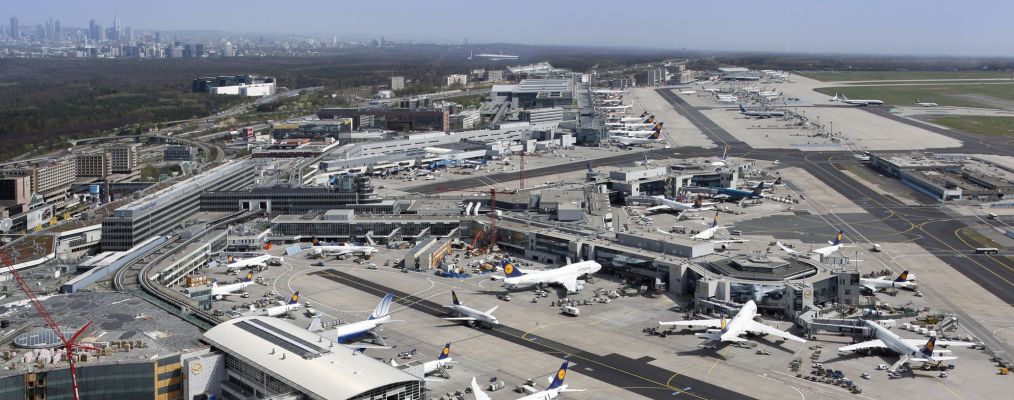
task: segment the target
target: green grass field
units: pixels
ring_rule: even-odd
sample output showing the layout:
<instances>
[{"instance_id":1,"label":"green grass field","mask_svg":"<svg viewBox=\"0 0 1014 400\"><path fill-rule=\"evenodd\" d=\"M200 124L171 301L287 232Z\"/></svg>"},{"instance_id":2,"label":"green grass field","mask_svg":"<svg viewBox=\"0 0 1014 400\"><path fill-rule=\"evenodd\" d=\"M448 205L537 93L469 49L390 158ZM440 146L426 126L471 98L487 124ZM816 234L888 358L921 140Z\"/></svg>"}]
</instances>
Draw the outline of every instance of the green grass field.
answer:
<instances>
[{"instance_id":1,"label":"green grass field","mask_svg":"<svg viewBox=\"0 0 1014 400\"><path fill-rule=\"evenodd\" d=\"M839 81L889 80L902 80L921 79L936 80L959 79L984 79L1011 78L1011 73L1003 71L842 71L838 72L823 72L803 73L802 75L817 80L830 82Z\"/></svg>"},{"instance_id":2,"label":"green grass field","mask_svg":"<svg viewBox=\"0 0 1014 400\"><path fill-rule=\"evenodd\" d=\"M929 120L933 123L972 133L990 136L1014 136L1014 117L984 116L949 116L947 117L937 117Z\"/></svg>"},{"instance_id":3,"label":"green grass field","mask_svg":"<svg viewBox=\"0 0 1014 400\"><path fill-rule=\"evenodd\" d=\"M923 85L901 86L854 86L817 88L818 92L832 96L837 92L844 93L848 98L863 99L880 99L889 105L910 106L914 104L916 98L924 102L935 102L942 106L970 107L1002 109L1014 109L1014 84L962 84L960 85Z\"/></svg>"}]
</instances>

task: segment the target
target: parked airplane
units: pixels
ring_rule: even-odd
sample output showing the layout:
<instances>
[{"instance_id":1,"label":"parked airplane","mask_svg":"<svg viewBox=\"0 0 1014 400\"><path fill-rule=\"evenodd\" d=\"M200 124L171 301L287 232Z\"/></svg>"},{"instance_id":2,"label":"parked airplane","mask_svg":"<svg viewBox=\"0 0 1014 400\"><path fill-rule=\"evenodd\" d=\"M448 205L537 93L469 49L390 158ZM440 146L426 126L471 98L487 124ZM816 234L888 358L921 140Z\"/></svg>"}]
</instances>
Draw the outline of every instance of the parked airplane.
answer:
<instances>
[{"instance_id":1,"label":"parked airplane","mask_svg":"<svg viewBox=\"0 0 1014 400\"><path fill-rule=\"evenodd\" d=\"M717 210L712 221L708 228L698 233L691 236L691 239L698 240L712 240L719 229L727 228L719 225L719 213Z\"/></svg>"},{"instance_id":2,"label":"parked airplane","mask_svg":"<svg viewBox=\"0 0 1014 400\"><path fill-rule=\"evenodd\" d=\"M924 107L937 107L939 103L927 102L922 102L918 99L916 99L914 104Z\"/></svg>"},{"instance_id":3,"label":"parked airplane","mask_svg":"<svg viewBox=\"0 0 1014 400\"><path fill-rule=\"evenodd\" d=\"M603 89L597 89L592 91L592 93L597 94L620 94L624 93L624 90Z\"/></svg>"},{"instance_id":4,"label":"parked airplane","mask_svg":"<svg viewBox=\"0 0 1014 400\"><path fill-rule=\"evenodd\" d=\"M751 111L746 109L744 105L740 104L740 114L750 117L766 118L777 117L783 117L786 113L782 111Z\"/></svg>"},{"instance_id":5,"label":"parked airplane","mask_svg":"<svg viewBox=\"0 0 1014 400\"><path fill-rule=\"evenodd\" d=\"M566 376L569 361L565 361L555 375L549 378L549 385L545 390L532 393L517 400L551 400L557 398L561 392L578 392L583 390L568 389L568 385L563 384ZM476 400L492 400L481 388L473 376L470 386L474 395Z\"/></svg>"},{"instance_id":6,"label":"parked airplane","mask_svg":"<svg viewBox=\"0 0 1014 400\"><path fill-rule=\"evenodd\" d=\"M368 256L378 251L378 249L371 245L363 245L363 246L346 243L340 243L332 245L324 245L315 243L311 248L314 254L323 256L328 255L332 255L337 256L351 254L362 254Z\"/></svg>"},{"instance_id":7,"label":"parked airplane","mask_svg":"<svg viewBox=\"0 0 1014 400\"><path fill-rule=\"evenodd\" d=\"M958 341L939 340L935 337L931 337L921 348L916 346L925 342L921 339L904 339L889 330L870 320L863 320L873 329L877 339L838 348L838 352L850 352L874 348L888 349L901 355L900 359L888 368L888 372L894 372L902 365L912 362L919 362L925 364L934 364L938 365L944 361L954 360L959 357L951 356L950 350L937 350L936 345L947 346L972 347L977 343Z\"/></svg>"},{"instance_id":8,"label":"parked airplane","mask_svg":"<svg viewBox=\"0 0 1014 400\"><path fill-rule=\"evenodd\" d=\"M901 288L913 290L917 290L917 284L909 279L909 272L906 270L901 273L898 277L892 280L884 277L876 278L860 278L860 285L870 290L875 291L882 288Z\"/></svg>"},{"instance_id":9,"label":"parked airplane","mask_svg":"<svg viewBox=\"0 0 1014 400\"><path fill-rule=\"evenodd\" d=\"M249 285L253 284L254 276L253 272L248 272L242 282L223 285L219 285L216 283L212 283L212 297L216 299L220 299L224 296L232 295L239 291L244 289Z\"/></svg>"},{"instance_id":10,"label":"parked airplane","mask_svg":"<svg viewBox=\"0 0 1014 400\"><path fill-rule=\"evenodd\" d=\"M287 304L281 304L277 306L269 307L263 309L263 315L271 317L274 317L286 314L299 309L303 306L299 302L299 291L296 291L290 298Z\"/></svg>"},{"instance_id":11,"label":"parked airplane","mask_svg":"<svg viewBox=\"0 0 1014 400\"><path fill-rule=\"evenodd\" d=\"M727 153L729 149L729 146L726 146L723 151L723 155L722 155L721 159L718 160L711 163L711 166L718 167L723 167L727 166L728 162L727 157Z\"/></svg>"},{"instance_id":12,"label":"parked airplane","mask_svg":"<svg viewBox=\"0 0 1014 400\"><path fill-rule=\"evenodd\" d=\"M609 130L608 133L612 135L624 135L622 136L641 138L648 137L660 132L665 123L659 121L652 129L646 130L639 130L617 129Z\"/></svg>"},{"instance_id":13,"label":"parked airplane","mask_svg":"<svg viewBox=\"0 0 1014 400\"><path fill-rule=\"evenodd\" d=\"M844 231L840 229L833 241L829 241L830 246L828 246L812 250L812 252L817 253L823 256L829 256L843 247L850 247L843 244L844 236ZM782 250L791 255L799 255L800 252L789 248L778 242L775 244L780 247Z\"/></svg>"},{"instance_id":14,"label":"parked airplane","mask_svg":"<svg viewBox=\"0 0 1014 400\"><path fill-rule=\"evenodd\" d=\"M697 93L697 91L695 90L679 90L678 92L679 94L692 95Z\"/></svg>"},{"instance_id":15,"label":"parked airplane","mask_svg":"<svg viewBox=\"0 0 1014 400\"><path fill-rule=\"evenodd\" d=\"M738 103L739 101L738 97L729 95L731 96L717 96L717 99L719 103L725 104Z\"/></svg>"},{"instance_id":16,"label":"parked airplane","mask_svg":"<svg viewBox=\"0 0 1014 400\"><path fill-rule=\"evenodd\" d=\"M835 97L832 98L831 101L840 101L847 104L862 106L875 105L881 105L885 103L881 100L870 100L866 99L862 100L852 99L848 99L845 95L840 93L836 93Z\"/></svg>"},{"instance_id":17,"label":"parked airplane","mask_svg":"<svg viewBox=\"0 0 1014 400\"><path fill-rule=\"evenodd\" d=\"M458 299L455 292L452 290L452 305L448 306L459 316L444 318L445 320L456 321L465 321L470 326L477 326L483 323L487 324L491 329L493 325L499 325L498 319L491 314L499 307L495 306L486 311L479 311L463 305Z\"/></svg>"},{"instance_id":18,"label":"parked airplane","mask_svg":"<svg viewBox=\"0 0 1014 400\"><path fill-rule=\"evenodd\" d=\"M340 344L350 344L368 334L373 334L378 340L382 341L374 330L384 324L397 321L392 321L389 314L394 295L389 292L378 304L376 308L366 320L346 324L321 332L321 336L329 338ZM314 331L320 331L322 326L318 315L310 325L309 330ZM366 345L356 344L349 347L363 347ZM384 348L388 348L388 346L378 346Z\"/></svg>"},{"instance_id":19,"label":"parked airplane","mask_svg":"<svg viewBox=\"0 0 1014 400\"><path fill-rule=\"evenodd\" d=\"M763 189L771 189L775 187L785 186L782 182L781 177L779 177L775 180L770 182L758 181L748 181L747 183L751 185L759 186Z\"/></svg>"},{"instance_id":20,"label":"parked airplane","mask_svg":"<svg viewBox=\"0 0 1014 400\"><path fill-rule=\"evenodd\" d=\"M754 320L757 314L757 307L754 301L750 300L741 307L740 311L728 322L724 317L717 319L664 322L659 322L659 326L705 326L718 329L709 329L704 333L697 333L696 336L705 338L709 341L734 342L742 342L747 340L739 337L745 333L768 334L799 342L805 344L806 340L781 330L765 325Z\"/></svg>"},{"instance_id":21,"label":"parked airplane","mask_svg":"<svg viewBox=\"0 0 1014 400\"><path fill-rule=\"evenodd\" d=\"M755 185L752 190L743 190L731 188L719 188L714 198L734 201L738 201L748 199L760 199L764 197L762 184Z\"/></svg>"},{"instance_id":22,"label":"parked airplane","mask_svg":"<svg viewBox=\"0 0 1014 400\"><path fill-rule=\"evenodd\" d=\"M435 360L424 362L422 365L424 377L432 374L439 373L449 379L450 377L446 371L448 366L454 362L451 356L449 356L450 352L451 342L446 343L437 359ZM398 367L398 365L393 358L390 363L392 367Z\"/></svg>"},{"instance_id":23,"label":"parked airplane","mask_svg":"<svg viewBox=\"0 0 1014 400\"><path fill-rule=\"evenodd\" d=\"M270 255L259 255L259 256L248 258L235 258L232 256L228 256L226 265L225 265L228 270L239 269L250 267L261 267L266 266L266 263L274 257Z\"/></svg>"},{"instance_id":24,"label":"parked airplane","mask_svg":"<svg viewBox=\"0 0 1014 400\"><path fill-rule=\"evenodd\" d=\"M537 285L557 283L563 285L569 293L578 291L578 278L587 274L593 274L601 269L601 265L594 261L583 261L566 265L560 268L538 271L524 272L514 266L512 262L506 256L501 262L505 277L496 279L503 279L505 283L510 286Z\"/></svg>"},{"instance_id":25,"label":"parked airplane","mask_svg":"<svg viewBox=\"0 0 1014 400\"><path fill-rule=\"evenodd\" d=\"M642 123L637 122L633 123L629 122L608 122L604 124L611 127L634 128L650 128L655 126L655 123L648 122Z\"/></svg>"},{"instance_id":26,"label":"parked airplane","mask_svg":"<svg viewBox=\"0 0 1014 400\"><path fill-rule=\"evenodd\" d=\"M679 213L677 219L687 212L696 212L714 210L715 208L710 204L704 204L700 196L696 197L692 203L685 203L674 200L667 199L663 196L656 196L656 198L662 204L646 208L646 211L654 212L665 211L675 211Z\"/></svg>"},{"instance_id":27,"label":"parked airplane","mask_svg":"<svg viewBox=\"0 0 1014 400\"><path fill-rule=\"evenodd\" d=\"M620 135L613 135L609 136L609 140L620 144L624 146L644 145L663 142L664 140L660 138L660 131L653 131L648 137L636 137Z\"/></svg>"}]
</instances>

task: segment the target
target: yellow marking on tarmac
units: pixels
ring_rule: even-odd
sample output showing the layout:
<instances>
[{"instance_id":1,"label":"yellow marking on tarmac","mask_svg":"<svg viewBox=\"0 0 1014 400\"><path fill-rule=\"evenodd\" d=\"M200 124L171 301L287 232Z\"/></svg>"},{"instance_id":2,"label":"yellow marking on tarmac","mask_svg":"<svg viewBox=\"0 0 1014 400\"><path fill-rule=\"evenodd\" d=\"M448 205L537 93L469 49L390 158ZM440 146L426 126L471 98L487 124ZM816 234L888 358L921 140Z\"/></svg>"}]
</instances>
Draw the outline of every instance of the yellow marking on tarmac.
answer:
<instances>
[{"instance_id":1,"label":"yellow marking on tarmac","mask_svg":"<svg viewBox=\"0 0 1014 400\"><path fill-rule=\"evenodd\" d=\"M962 237L961 230L964 228L960 228L955 231L955 236L964 243L969 246L975 248L980 247L970 243ZM1014 268L1011 268L1007 263L997 259L991 256L986 256L989 258L997 262L1005 267L1009 270L1014 271Z\"/></svg>"},{"instance_id":2,"label":"yellow marking on tarmac","mask_svg":"<svg viewBox=\"0 0 1014 400\"><path fill-rule=\"evenodd\" d=\"M543 342L533 342L542 347L553 350L557 353L562 354L570 354L571 360L582 360L590 364L598 365L642 380L646 382L650 382L673 391L695 398L703 400L709 400L708 398L671 386L667 383L662 383L646 377L616 367L612 365L601 363L581 356L576 354L572 354L550 346ZM386 289L379 288L363 283L359 283L337 275L333 271L321 270L320 273L330 275L337 279L344 280L361 287L366 287L381 292L386 292ZM523 340L528 340L503 330L498 330L498 332L516 337ZM420 304L418 305L434 311L445 311L436 309ZM399 298L396 297L394 301L397 302ZM404 301L404 297L400 298Z\"/></svg>"},{"instance_id":3,"label":"yellow marking on tarmac","mask_svg":"<svg viewBox=\"0 0 1014 400\"><path fill-rule=\"evenodd\" d=\"M938 380L934 379L932 381L944 389L952 395L957 399L961 400L965 400L964 399L952 390L945 385L941 383Z\"/></svg>"},{"instance_id":4,"label":"yellow marking on tarmac","mask_svg":"<svg viewBox=\"0 0 1014 400\"><path fill-rule=\"evenodd\" d=\"M716 358L714 362L707 372L708 375L710 375L712 371L717 365L721 359L720 358ZM717 353L721 356L724 357L723 353L727 351L730 347L733 347L731 345L727 345L721 350Z\"/></svg>"}]
</instances>

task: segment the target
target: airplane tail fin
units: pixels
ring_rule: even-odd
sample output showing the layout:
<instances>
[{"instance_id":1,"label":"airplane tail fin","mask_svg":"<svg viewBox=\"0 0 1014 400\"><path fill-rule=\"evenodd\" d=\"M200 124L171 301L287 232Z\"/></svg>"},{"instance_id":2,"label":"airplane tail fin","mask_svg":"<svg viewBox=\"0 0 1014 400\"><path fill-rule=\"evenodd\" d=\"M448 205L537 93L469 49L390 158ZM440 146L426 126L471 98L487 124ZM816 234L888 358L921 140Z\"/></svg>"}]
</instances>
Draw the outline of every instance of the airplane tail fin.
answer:
<instances>
[{"instance_id":1,"label":"airplane tail fin","mask_svg":"<svg viewBox=\"0 0 1014 400\"><path fill-rule=\"evenodd\" d=\"M552 379L547 389L554 389L558 388L563 385L569 363L569 361L564 361L564 362L555 375Z\"/></svg>"},{"instance_id":2,"label":"airplane tail fin","mask_svg":"<svg viewBox=\"0 0 1014 400\"><path fill-rule=\"evenodd\" d=\"M703 204L702 205L702 200L700 195L698 195L695 199L693 205L694 208L701 208Z\"/></svg>"},{"instance_id":3,"label":"airplane tail fin","mask_svg":"<svg viewBox=\"0 0 1014 400\"><path fill-rule=\"evenodd\" d=\"M392 293L388 293L380 302L377 306L373 313L370 315L369 319L378 319L389 315L391 303L392 303L394 295Z\"/></svg>"},{"instance_id":4,"label":"airplane tail fin","mask_svg":"<svg viewBox=\"0 0 1014 400\"><path fill-rule=\"evenodd\" d=\"M449 341L448 343L446 343L441 352L438 358L438 360L442 360L447 358L449 357L451 344Z\"/></svg>"},{"instance_id":5,"label":"airplane tail fin","mask_svg":"<svg viewBox=\"0 0 1014 400\"><path fill-rule=\"evenodd\" d=\"M839 230L839 231L835 237L834 241L831 244L834 246L841 244L844 239L844 232L843 230Z\"/></svg>"},{"instance_id":6,"label":"airplane tail fin","mask_svg":"<svg viewBox=\"0 0 1014 400\"><path fill-rule=\"evenodd\" d=\"M751 193L752 196L758 196L762 194L763 192L763 183L759 183L758 185L754 187Z\"/></svg>"},{"instance_id":7,"label":"airplane tail fin","mask_svg":"<svg viewBox=\"0 0 1014 400\"><path fill-rule=\"evenodd\" d=\"M227 263L229 263L230 264L235 262L235 259L231 255L227 257Z\"/></svg>"},{"instance_id":8,"label":"airplane tail fin","mask_svg":"<svg viewBox=\"0 0 1014 400\"><path fill-rule=\"evenodd\" d=\"M931 337L930 338L921 350L921 352L927 355L932 355L935 348L936 338L935 336Z\"/></svg>"},{"instance_id":9,"label":"airplane tail fin","mask_svg":"<svg viewBox=\"0 0 1014 400\"><path fill-rule=\"evenodd\" d=\"M660 132L659 130L655 130L649 137L650 139L654 139L656 140L660 138Z\"/></svg>"},{"instance_id":10,"label":"airplane tail fin","mask_svg":"<svg viewBox=\"0 0 1014 400\"><path fill-rule=\"evenodd\" d=\"M299 302L300 297L300 293L301 292L297 291L290 297L288 304L298 304Z\"/></svg>"},{"instance_id":11,"label":"airplane tail fin","mask_svg":"<svg viewBox=\"0 0 1014 400\"><path fill-rule=\"evenodd\" d=\"M501 262L501 266L503 270L506 277L517 277L525 275L515 267L509 258L505 257Z\"/></svg>"},{"instance_id":12,"label":"airplane tail fin","mask_svg":"<svg viewBox=\"0 0 1014 400\"><path fill-rule=\"evenodd\" d=\"M456 295L455 291L452 290L452 304L455 305L461 305L461 304L457 296Z\"/></svg>"},{"instance_id":13,"label":"airplane tail fin","mask_svg":"<svg viewBox=\"0 0 1014 400\"><path fill-rule=\"evenodd\" d=\"M644 111L641 115L640 117L644 118L648 116L650 114L646 111Z\"/></svg>"},{"instance_id":14,"label":"airplane tail fin","mask_svg":"<svg viewBox=\"0 0 1014 400\"><path fill-rule=\"evenodd\" d=\"M782 179L781 177L777 177L773 184L776 185L782 185Z\"/></svg>"},{"instance_id":15,"label":"airplane tail fin","mask_svg":"<svg viewBox=\"0 0 1014 400\"><path fill-rule=\"evenodd\" d=\"M719 223L719 213L717 210L714 216L712 224L709 226L712 228L718 227Z\"/></svg>"},{"instance_id":16,"label":"airplane tail fin","mask_svg":"<svg viewBox=\"0 0 1014 400\"><path fill-rule=\"evenodd\" d=\"M720 326L721 331L724 332L726 331L728 327L728 323L726 319L725 312L721 313Z\"/></svg>"},{"instance_id":17,"label":"airplane tail fin","mask_svg":"<svg viewBox=\"0 0 1014 400\"><path fill-rule=\"evenodd\" d=\"M741 112L745 113L746 112L747 112L746 108L742 105L744 104L740 104L739 107Z\"/></svg>"},{"instance_id":18,"label":"airplane tail fin","mask_svg":"<svg viewBox=\"0 0 1014 400\"><path fill-rule=\"evenodd\" d=\"M316 315L310 323L307 328L308 331L313 332L317 332L323 330L323 327L320 315Z\"/></svg>"},{"instance_id":19,"label":"airplane tail fin","mask_svg":"<svg viewBox=\"0 0 1014 400\"><path fill-rule=\"evenodd\" d=\"M254 276L253 272L248 272L244 279L244 282L251 282L254 280Z\"/></svg>"},{"instance_id":20,"label":"airplane tail fin","mask_svg":"<svg viewBox=\"0 0 1014 400\"><path fill-rule=\"evenodd\" d=\"M909 271L905 270L893 281L898 282L906 282L908 281Z\"/></svg>"}]
</instances>

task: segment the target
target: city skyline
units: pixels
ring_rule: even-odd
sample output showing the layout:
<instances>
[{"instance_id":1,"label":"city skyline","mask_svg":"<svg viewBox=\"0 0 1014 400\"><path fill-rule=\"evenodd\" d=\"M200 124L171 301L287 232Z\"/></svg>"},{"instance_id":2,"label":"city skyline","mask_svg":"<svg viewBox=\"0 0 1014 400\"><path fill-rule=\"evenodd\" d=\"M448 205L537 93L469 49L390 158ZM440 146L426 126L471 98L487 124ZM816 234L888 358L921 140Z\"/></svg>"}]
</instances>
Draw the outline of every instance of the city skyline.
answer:
<instances>
[{"instance_id":1,"label":"city skyline","mask_svg":"<svg viewBox=\"0 0 1014 400\"><path fill-rule=\"evenodd\" d=\"M294 35L355 40L382 37L399 42L470 43L503 43L673 49L810 53L898 54L969 56L1014 56L1014 47L1003 41L1010 33L1002 18L1014 9L1013 5L984 1L956 4L939 1L877 3L868 1L820 4L783 0L760 4L738 1L727 2L720 8L656 1L639 2L617 16L614 3L565 1L540 4L537 13L528 7L501 7L452 1L439 8L428 3L398 2L394 4L334 4L318 1L302 1L280 9L265 1L231 2L201 3L183 0L180 7L153 12L132 2L110 1L99 5L57 1L62 6L39 8L29 4L11 4L8 17L17 17L22 30L45 24L49 18L62 21L64 29L88 29L91 18L104 27L111 27L118 18L121 28L131 27L136 31L182 32L191 31L214 31L230 34ZM576 22L562 16L580 9L584 16ZM968 9L992 9L997 11L966 16ZM859 24L847 25L835 21L863 21ZM199 13L187 12L195 7L206 11ZM606 29L588 30L587 26L601 26ZM501 29L490 29L491 24L505 26ZM360 18L343 18L354 14Z\"/></svg>"}]
</instances>

